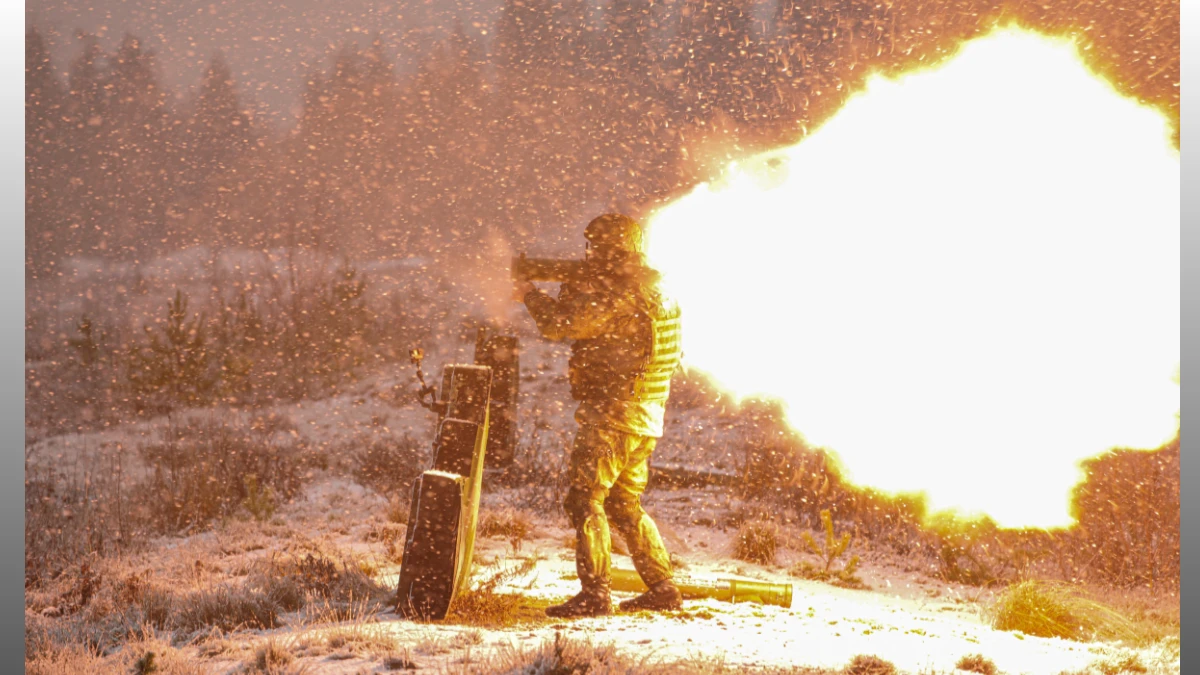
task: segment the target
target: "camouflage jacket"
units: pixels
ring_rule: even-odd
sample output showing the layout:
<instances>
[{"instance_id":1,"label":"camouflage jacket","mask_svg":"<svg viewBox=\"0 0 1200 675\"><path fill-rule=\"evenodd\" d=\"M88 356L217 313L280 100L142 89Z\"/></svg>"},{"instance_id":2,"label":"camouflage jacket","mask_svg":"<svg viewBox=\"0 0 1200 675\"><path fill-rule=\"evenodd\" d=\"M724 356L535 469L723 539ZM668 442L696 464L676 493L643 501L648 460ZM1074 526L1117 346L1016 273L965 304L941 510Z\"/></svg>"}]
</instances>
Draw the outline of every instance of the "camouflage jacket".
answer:
<instances>
[{"instance_id":1,"label":"camouflage jacket","mask_svg":"<svg viewBox=\"0 0 1200 675\"><path fill-rule=\"evenodd\" d=\"M679 309L658 287L659 273L645 266L628 268L619 273L598 273L586 267L579 280L563 283L556 299L537 289L525 295L525 302L542 335L551 340L573 340L569 371L572 397L581 402L575 416L580 424L594 424L646 436L661 437L670 378L681 360Z\"/></svg>"}]
</instances>

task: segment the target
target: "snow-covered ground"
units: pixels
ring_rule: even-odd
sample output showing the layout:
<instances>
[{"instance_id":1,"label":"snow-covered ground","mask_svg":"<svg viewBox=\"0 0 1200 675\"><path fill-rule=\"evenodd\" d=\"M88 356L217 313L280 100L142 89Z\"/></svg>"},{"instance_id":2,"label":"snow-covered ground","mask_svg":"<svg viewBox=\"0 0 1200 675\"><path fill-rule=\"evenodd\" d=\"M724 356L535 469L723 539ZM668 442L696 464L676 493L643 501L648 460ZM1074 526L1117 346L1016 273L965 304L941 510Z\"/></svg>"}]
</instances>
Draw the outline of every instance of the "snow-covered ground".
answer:
<instances>
[{"instance_id":1,"label":"snow-covered ground","mask_svg":"<svg viewBox=\"0 0 1200 675\"><path fill-rule=\"evenodd\" d=\"M179 645L182 654L206 673L246 672L266 643L290 653L288 672L333 674L388 671L409 666L433 672L489 672L517 653L553 642L560 635L612 647L645 663L674 663L746 669L804 666L838 671L858 655L875 655L907 673L954 673L961 657L980 653L1004 673L1122 672L1114 664L1128 657L1151 673L1180 673L1178 639L1139 648L1036 637L992 629L986 616L994 591L944 582L935 575L936 563L857 540L851 552L861 556L862 591L791 577L786 570L805 557L797 533L785 532L775 566L740 562L733 555L736 515L748 506L726 488L651 489L644 498L683 574L703 578L735 576L794 585L791 608L689 599L681 612L621 614L604 618L557 621L537 617L503 628L405 620L385 609L359 613L349 623L300 611L282 615L283 626L269 630L240 630ZM388 520L389 500L348 479L344 458L330 457L330 467L266 522L235 519L206 532L154 540L149 548L120 563L171 585L242 583L248 570L302 542L357 558L379 586L394 589L399 571L392 548L403 526ZM476 545L476 581L525 563L530 570L503 583L497 592L522 594L533 608L563 599L577 591L570 530L554 499L554 485L539 489L485 487L483 513L519 512L532 530L518 545L502 537L481 538ZM332 398L275 405L273 409L306 444L336 454L375 438L409 435L423 443L433 434L433 415L410 400L417 386L411 368L399 367L368 377ZM567 346L534 339L526 323L517 323L522 335L521 445L552 473L563 461L574 429L565 376ZM655 462L736 473L749 429L745 420L709 408L675 407L672 411ZM167 422L153 419L91 433L39 438L26 449L28 454L66 465L76 453L118 443L130 448L154 440ZM427 344L426 377L439 382L442 364L471 359L469 342ZM53 620L59 610L35 594L26 600L29 612ZM336 637L347 632L375 637L385 648L356 647ZM633 569L628 556L616 554L615 566ZM207 410L188 414L223 419L224 412Z\"/></svg>"},{"instance_id":2,"label":"snow-covered ground","mask_svg":"<svg viewBox=\"0 0 1200 675\"><path fill-rule=\"evenodd\" d=\"M682 611L662 614L617 612L616 616L565 621L543 619L504 628L481 628L454 622L410 622L385 609L350 622L358 630L388 638L416 668L436 672L487 672L498 659L545 645L559 634L618 649L648 663L723 664L731 670L799 666L840 670L857 655L873 655L891 662L904 673L954 673L961 657L981 653L1005 673L1051 674L1083 672L1098 663L1114 663L1132 655L1152 673L1179 673L1178 650L1162 645L1137 650L1113 644L1042 638L991 629L983 612L992 595L977 588L941 582L888 553L865 550L861 576L870 589L854 590L789 577L783 569L749 564L730 558L732 532L689 524L692 503L703 502L718 511L729 505L715 489L650 492L646 508L658 518L684 575L713 578L731 575L794 585L792 607L688 599ZM214 546L234 553L208 563L216 569L237 570L239 557L267 557L300 534L305 538L379 564L376 580L391 588L397 580L398 566L386 562L379 543L365 541L384 519L384 499L343 479L328 478L314 484L267 527L244 522L223 533L199 535L169 543L174 556L183 558ZM480 538L476 550L476 579L535 560L532 570L499 586L496 592L524 594L536 606L566 598L578 589L565 519L555 514L532 517L532 534L515 549L505 538ZM268 640L297 654L295 662L309 673L336 674L388 672L384 654L336 649L313 653L304 647L345 630L346 622L323 623L297 614L284 615L285 626L269 631L241 631L228 636L219 656L203 658L204 644L185 648L184 652L213 672L237 673ZM502 509L515 495L493 490L483 511ZM614 555L614 566L633 569L628 556ZM229 545L236 540L255 540L255 547Z\"/></svg>"}]
</instances>

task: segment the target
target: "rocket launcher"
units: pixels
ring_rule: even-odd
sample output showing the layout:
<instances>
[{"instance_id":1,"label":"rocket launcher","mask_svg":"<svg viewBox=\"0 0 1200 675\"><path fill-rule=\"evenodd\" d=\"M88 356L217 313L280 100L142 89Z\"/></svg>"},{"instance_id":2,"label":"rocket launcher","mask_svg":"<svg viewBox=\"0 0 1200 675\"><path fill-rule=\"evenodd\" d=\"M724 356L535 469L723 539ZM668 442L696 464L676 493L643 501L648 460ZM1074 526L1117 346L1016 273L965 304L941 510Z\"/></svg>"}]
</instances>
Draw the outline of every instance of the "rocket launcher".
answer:
<instances>
[{"instance_id":1,"label":"rocket launcher","mask_svg":"<svg viewBox=\"0 0 1200 675\"><path fill-rule=\"evenodd\" d=\"M672 579L680 591L684 599L698 599L709 598L729 602L748 602L775 605L787 608L791 608L793 589L791 584L778 584L733 578L706 579L676 576ZM610 573L611 590L641 593L649 590L636 571L613 568Z\"/></svg>"},{"instance_id":2,"label":"rocket launcher","mask_svg":"<svg viewBox=\"0 0 1200 675\"><path fill-rule=\"evenodd\" d=\"M518 256L511 259L511 276L513 280L521 280L533 282L565 282L582 275L584 260L569 260L542 258L527 258L523 252Z\"/></svg>"}]
</instances>

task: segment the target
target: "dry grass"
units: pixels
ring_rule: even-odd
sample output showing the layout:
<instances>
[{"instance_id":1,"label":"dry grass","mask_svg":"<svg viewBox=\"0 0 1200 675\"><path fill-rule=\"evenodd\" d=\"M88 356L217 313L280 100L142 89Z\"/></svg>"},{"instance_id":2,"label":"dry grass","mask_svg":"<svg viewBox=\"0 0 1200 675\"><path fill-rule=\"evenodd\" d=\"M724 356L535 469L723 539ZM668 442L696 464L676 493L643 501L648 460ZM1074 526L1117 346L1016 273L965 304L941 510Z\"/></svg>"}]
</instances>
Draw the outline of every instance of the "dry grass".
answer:
<instances>
[{"instance_id":1,"label":"dry grass","mask_svg":"<svg viewBox=\"0 0 1200 675\"><path fill-rule=\"evenodd\" d=\"M27 613L25 619L25 636L26 658L30 659L42 655L49 655L69 647L78 647L97 654L109 653L144 633L141 614L135 608L128 609L90 618L80 615L56 618L50 618Z\"/></svg>"},{"instance_id":2,"label":"dry grass","mask_svg":"<svg viewBox=\"0 0 1200 675\"><path fill-rule=\"evenodd\" d=\"M1112 608L1133 623L1137 634L1135 644L1142 646L1168 641L1178 641L1180 634L1180 604L1179 595L1172 593L1156 593L1142 589L1136 590L1107 588L1109 589L1090 589L1092 596L1097 600Z\"/></svg>"},{"instance_id":3,"label":"dry grass","mask_svg":"<svg viewBox=\"0 0 1200 675\"><path fill-rule=\"evenodd\" d=\"M25 672L29 675L77 675L82 672L96 675L107 675L111 673L125 673L129 670L109 661L82 645L71 644L58 648L46 649L32 656L27 655Z\"/></svg>"},{"instance_id":4,"label":"dry grass","mask_svg":"<svg viewBox=\"0 0 1200 675\"><path fill-rule=\"evenodd\" d=\"M405 651L400 653L391 655L385 657L382 664L384 669L389 671L404 670L416 670L418 666Z\"/></svg>"},{"instance_id":5,"label":"dry grass","mask_svg":"<svg viewBox=\"0 0 1200 675\"><path fill-rule=\"evenodd\" d=\"M774 565L779 545L779 528L774 522L763 520L751 520L743 523L740 527L735 538L733 556L740 560L763 565Z\"/></svg>"},{"instance_id":6,"label":"dry grass","mask_svg":"<svg viewBox=\"0 0 1200 675\"><path fill-rule=\"evenodd\" d=\"M102 442L94 449L87 445L69 452L75 457L52 456L48 446L30 451L26 457L26 587L39 591L54 585L61 576L80 574L81 564L138 553L148 548L150 535L205 528L226 518L249 517L248 504L264 518L276 500L295 496L311 470L323 461L320 452L287 433L287 423L274 415L247 418L198 414L161 427L158 439L133 450L118 442ZM87 605L86 585L76 605Z\"/></svg>"},{"instance_id":7,"label":"dry grass","mask_svg":"<svg viewBox=\"0 0 1200 675\"><path fill-rule=\"evenodd\" d=\"M553 641L547 641L540 646L526 651L504 650L498 652L481 668L472 668L470 672L493 675L575 674L616 675L713 675L746 671L730 669L720 657L694 656L675 661L662 661L645 654L633 655L617 651L614 645L598 645L591 642L566 637L557 632ZM802 667L771 669L754 668L752 672L775 675L838 675L839 671Z\"/></svg>"},{"instance_id":8,"label":"dry grass","mask_svg":"<svg viewBox=\"0 0 1200 675\"><path fill-rule=\"evenodd\" d=\"M407 525L408 520L410 513L410 506L409 499L403 497L397 494L392 494L388 500L388 505L384 515L388 523L400 525Z\"/></svg>"},{"instance_id":9,"label":"dry grass","mask_svg":"<svg viewBox=\"0 0 1200 675\"><path fill-rule=\"evenodd\" d=\"M232 631L245 628L254 629L273 628L279 625L278 617L280 607L272 598L262 591L224 582L213 587L194 590L179 598L177 611L172 622L173 626L187 633L214 627L223 631Z\"/></svg>"},{"instance_id":10,"label":"dry grass","mask_svg":"<svg viewBox=\"0 0 1200 675\"><path fill-rule=\"evenodd\" d=\"M389 437L375 438L368 441L352 455L354 462L351 472L355 481L396 503L388 508L394 512L395 522L406 522L408 514L407 503L413 482L428 461L427 444L408 435L397 438Z\"/></svg>"},{"instance_id":11,"label":"dry grass","mask_svg":"<svg viewBox=\"0 0 1200 675\"><path fill-rule=\"evenodd\" d=\"M53 646L46 650L27 656L25 673L39 675L78 675L83 672L92 675L142 675L152 673L159 675L202 675L205 671L184 653L156 634L150 629L146 628L121 649L106 655L80 644L69 643Z\"/></svg>"},{"instance_id":12,"label":"dry grass","mask_svg":"<svg viewBox=\"0 0 1200 675\"><path fill-rule=\"evenodd\" d=\"M295 656L288 648L272 637L267 639L256 651L250 666L253 671L272 674L280 672L295 661Z\"/></svg>"},{"instance_id":13,"label":"dry grass","mask_svg":"<svg viewBox=\"0 0 1200 675\"><path fill-rule=\"evenodd\" d=\"M501 561L486 568L491 570L483 581L472 586L470 590L457 596L452 603L445 622L482 627L503 627L526 623L547 621L543 611L550 602L517 593L507 593L496 590L502 585L520 578L532 572L537 562L537 558L526 558L514 567L504 567Z\"/></svg>"},{"instance_id":14,"label":"dry grass","mask_svg":"<svg viewBox=\"0 0 1200 675\"><path fill-rule=\"evenodd\" d=\"M994 662L981 654L966 655L959 659L955 667L960 670L978 673L982 675L997 675L998 669Z\"/></svg>"},{"instance_id":15,"label":"dry grass","mask_svg":"<svg viewBox=\"0 0 1200 675\"><path fill-rule=\"evenodd\" d=\"M527 539L533 531L532 517L527 511L509 508L481 512L476 535L483 537L498 537L506 539L512 548L514 553L520 550L521 543Z\"/></svg>"},{"instance_id":16,"label":"dry grass","mask_svg":"<svg viewBox=\"0 0 1200 675\"><path fill-rule=\"evenodd\" d=\"M331 651L339 651L359 655L382 656L396 652L400 647L398 639L386 630L385 626L371 620L371 615L362 612L352 621L340 624L324 631L325 646Z\"/></svg>"},{"instance_id":17,"label":"dry grass","mask_svg":"<svg viewBox=\"0 0 1200 675\"><path fill-rule=\"evenodd\" d=\"M389 504L384 521L374 521L365 534L364 539L369 542L382 544L383 550L383 556L386 561L395 564L402 563L407 528L405 524L393 520L399 512L398 508L394 510L392 506L398 501L394 498ZM407 516L407 509L402 512Z\"/></svg>"},{"instance_id":18,"label":"dry grass","mask_svg":"<svg viewBox=\"0 0 1200 675\"><path fill-rule=\"evenodd\" d=\"M302 656L326 656L343 659L359 656L383 656L398 652L401 646L397 637L388 631L386 625L379 622L376 617L377 606L366 599L351 603L347 608L313 605L306 608L305 624L307 628L296 637L298 654Z\"/></svg>"},{"instance_id":19,"label":"dry grass","mask_svg":"<svg viewBox=\"0 0 1200 675\"><path fill-rule=\"evenodd\" d=\"M1124 654L1092 663L1090 669L1098 672L1102 675L1115 675L1149 673L1149 669L1136 654Z\"/></svg>"},{"instance_id":20,"label":"dry grass","mask_svg":"<svg viewBox=\"0 0 1200 675\"><path fill-rule=\"evenodd\" d=\"M856 655L844 669L845 675L895 675L897 672L895 665L890 662L873 655Z\"/></svg>"},{"instance_id":21,"label":"dry grass","mask_svg":"<svg viewBox=\"0 0 1200 675\"><path fill-rule=\"evenodd\" d=\"M321 613L329 609L345 609L354 602L370 601L376 603L383 603L391 591L376 581L373 576L379 571L370 561L315 542L307 541L290 544L283 552L262 560L254 566L249 576L249 582L272 598L286 611L294 611L315 603L320 607L315 618L320 619Z\"/></svg>"},{"instance_id":22,"label":"dry grass","mask_svg":"<svg viewBox=\"0 0 1200 675\"><path fill-rule=\"evenodd\" d=\"M1062 583L1031 580L1009 586L998 598L989 611L993 627L1000 630L1018 631L1031 635L1079 640L1110 639L1137 640L1138 632L1134 624L1112 607L1087 597L1079 588Z\"/></svg>"}]
</instances>

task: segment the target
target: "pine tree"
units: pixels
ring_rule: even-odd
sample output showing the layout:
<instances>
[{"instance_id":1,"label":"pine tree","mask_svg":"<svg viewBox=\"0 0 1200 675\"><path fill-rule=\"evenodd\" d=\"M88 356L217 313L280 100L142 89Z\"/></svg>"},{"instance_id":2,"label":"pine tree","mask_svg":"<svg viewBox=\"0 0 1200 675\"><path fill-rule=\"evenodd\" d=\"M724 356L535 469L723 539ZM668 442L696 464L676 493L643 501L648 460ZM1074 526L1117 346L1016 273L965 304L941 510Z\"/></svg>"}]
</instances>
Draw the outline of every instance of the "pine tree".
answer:
<instances>
[{"instance_id":1,"label":"pine tree","mask_svg":"<svg viewBox=\"0 0 1200 675\"><path fill-rule=\"evenodd\" d=\"M48 275L54 269L57 257L65 251L68 233L65 226L62 200L69 177L66 170L68 130L64 122L66 95L63 84L53 71L50 56L40 33L32 27L26 36L25 75L25 123L26 275L35 278Z\"/></svg>"},{"instance_id":2,"label":"pine tree","mask_svg":"<svg viewBox=\"0 0 1200 675\"><path fill-rule=\"evenodd\" d=\"M70 130L65 139L69 155L63 202L63 221L66 235L63 250L65 256L96 252L105 247L104 234L109 224L108 210L111 176L107 134L112 121L108 116L106 88L107 78L103 52L95 35L80 33L76 35L82 49L69 67L65 118Z\"/></svg>"},{"instance_id":3,"label":"pine tree","mask_svg":"<svg viewBox=\"0 0 1200 675\"><path fill-rule=\"evenodd\" d=\"M177 176L172 159L174 140L170 134L170 122L165 93L158 84L152 53L143 49L139 38L127 34L110 62L108 85L110 93L107 106L112 122L107 140L108 171L111 178L106 196L110 208L105 241L117 255L135 258L153 254L164 248L166 207L172 199Z\"/></svg>"},{"instance_id":4,"label":"pine tree","mask_svg":"<svg viewBox=\"0 0 1200 675\"><path fill-rule=\"evenodd\" d=\"M264 203L262 187L247 194L247 186L266 179L261 172L267 169L261 162L252 162L251 154L257 148L249 115L242 111L232 74L219 52L211 61L184 127L179 135L182 158L178 170L178 204L174 209L185 216L182 223L173 223L167 237L173 242L209 245L244 244L247 238L252 238L253 220L249 215L270 206Z\"/></svg>"},{"instance_id":5,"label":"pine tree","mask_svg":"<svg viewBox=\"0 0 1200 675\"><path fill-rule=\"evenodd\" d=\"M204 401L219 379L210 370L210 354L203 315L188 316L188 297L178 289L173 299L168 301L166 318L158 332L149 326L143 326L148 343L132 346L129 355L127 379L141 406L149 404L169 408L183 404L195 404Z\"/></svg>"},{"instance_id":6,"label":"pine tree","mask_svg":"<svg viewBox=\"0 0 1200 675\"><path fill-rule=\"evenodd\" d=\"M222 54L218 52L212 59L203 79L188 126L189 152L198 174L202 177L217 171L228 171L240 155L249 149L253 133L248 115L241 109L232 74Z\"/></svg>"}]
</instances>

